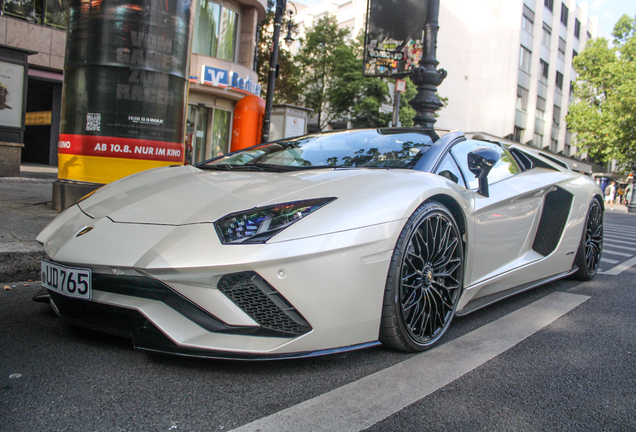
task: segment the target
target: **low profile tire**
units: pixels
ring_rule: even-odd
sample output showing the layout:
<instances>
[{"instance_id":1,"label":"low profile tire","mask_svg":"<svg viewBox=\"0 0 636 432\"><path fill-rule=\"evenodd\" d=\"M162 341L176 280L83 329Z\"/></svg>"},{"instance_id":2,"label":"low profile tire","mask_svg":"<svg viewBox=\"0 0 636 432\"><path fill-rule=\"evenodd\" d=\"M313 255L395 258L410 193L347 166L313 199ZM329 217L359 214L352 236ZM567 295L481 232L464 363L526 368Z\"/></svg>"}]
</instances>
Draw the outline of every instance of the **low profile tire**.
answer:
<instances>
[{"instance_id":1,"label":"low profile tire","mask_svg":"<svg viewBox=\"0 0 636 432\"><path fill-rule=\"evenodd\" d=\"M450 211L440 203L432 201L422 204L408 220L398 239L391 261L386 283L379 339L386 346L400 351L415 352L427 350L436 344L447 330L454 316L462 289L464 262L462 236Z\"/></svg>"},{"instance_id":2,"label":"low profile tire","mask_svg":"<svg viewBox=\"0 0 636 432\"><path fill-rule=\"evenodd\" d=\"M599 200L594 198L589 207L586 217L584 229L581 240L574 263L578 268L577 272L572 275L573 279L585 281L591 280L597 273L601 257L603 242L603 209Z\"/></svg>"}]
</instances>

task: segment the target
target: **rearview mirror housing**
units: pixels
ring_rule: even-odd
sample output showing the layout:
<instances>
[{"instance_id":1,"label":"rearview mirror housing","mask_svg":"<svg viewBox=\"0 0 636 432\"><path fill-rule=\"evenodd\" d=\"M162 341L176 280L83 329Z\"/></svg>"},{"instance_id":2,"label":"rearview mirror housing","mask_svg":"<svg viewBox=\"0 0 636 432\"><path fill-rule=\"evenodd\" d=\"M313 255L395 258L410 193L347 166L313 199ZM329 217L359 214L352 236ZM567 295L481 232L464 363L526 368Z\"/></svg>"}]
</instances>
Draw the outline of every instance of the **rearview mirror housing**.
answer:
<instances>
[{"instance_id":1,"label":"rearview mirror housing","mask_svg":"<svg viewBox=\"0 0 636 432\"><path fill-rule=\"evenodd\" d=\"M468 154L467 159L469 169L479 180L479 186L478 193L486 197L489 197L489 190L487 177L490 171L500 158L500 153L494 149L487 147L479 147Z\"/></svg>"}]
</instances>

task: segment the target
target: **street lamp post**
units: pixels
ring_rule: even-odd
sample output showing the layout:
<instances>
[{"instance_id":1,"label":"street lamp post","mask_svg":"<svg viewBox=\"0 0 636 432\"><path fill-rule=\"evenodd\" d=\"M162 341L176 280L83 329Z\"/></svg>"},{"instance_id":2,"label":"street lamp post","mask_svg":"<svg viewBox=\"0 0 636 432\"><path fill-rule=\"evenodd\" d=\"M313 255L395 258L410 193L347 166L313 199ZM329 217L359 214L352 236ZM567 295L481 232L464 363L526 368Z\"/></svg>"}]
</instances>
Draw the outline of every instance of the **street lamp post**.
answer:
<instances>
[{"instance_id":1,"label":"street lamp post","mask_svg":"<svg viewBox=\"0 0 636 432\"><path fill-rule=\"evenodd\" d=\"M436 87L440 85L448 73L444 69L436 70L439 63L436 58L436 52L437 34L439 27L438 23L440 0L429 0L427 8L427 20L425 26L425 31L424 52L417 68L412 71L411 79L416 86L418 91L416 95L409 103L416 111L416 115L413 120L415 125L429 129L434 129L434 125L436 121L435 112L443 106L436 93Z\"/></svg>"},{"instance_id":2,"label":"street lamp post","mask_svg":"<svg viewBox=\"0 0 636 432\"><path fill-rule=\"evenodd\" d=\"M277 0L274 23L274 29L269 67L267 94L265 112L262 127L262 142L268 142L271 122L271 113L273 105L274 89L275 88L276 74L278 67L279 42L282 17L286 8L286 0Z\"/></svg>"}]
</instances>

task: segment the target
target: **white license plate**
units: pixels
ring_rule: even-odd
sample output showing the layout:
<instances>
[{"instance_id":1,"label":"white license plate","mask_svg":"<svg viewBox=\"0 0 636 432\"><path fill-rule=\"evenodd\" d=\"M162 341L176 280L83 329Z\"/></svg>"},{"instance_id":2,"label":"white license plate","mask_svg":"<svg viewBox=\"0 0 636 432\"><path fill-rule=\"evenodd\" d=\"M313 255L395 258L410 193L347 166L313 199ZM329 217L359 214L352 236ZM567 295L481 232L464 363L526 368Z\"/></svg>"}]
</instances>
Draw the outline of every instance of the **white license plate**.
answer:
<instances>
[{"instance_id":1,"label":"white license plate","mask_svg":"<svg viewBox=\"0 0 636 432\"><path fill-rule=\"evenodd\" d=\"M85 299L90 299L92 291L91 282L91 269L78 268L70 267L42 260L41 267L41 285L46 288L52 290L69 297Z\"/></svg>"}]
</instances>

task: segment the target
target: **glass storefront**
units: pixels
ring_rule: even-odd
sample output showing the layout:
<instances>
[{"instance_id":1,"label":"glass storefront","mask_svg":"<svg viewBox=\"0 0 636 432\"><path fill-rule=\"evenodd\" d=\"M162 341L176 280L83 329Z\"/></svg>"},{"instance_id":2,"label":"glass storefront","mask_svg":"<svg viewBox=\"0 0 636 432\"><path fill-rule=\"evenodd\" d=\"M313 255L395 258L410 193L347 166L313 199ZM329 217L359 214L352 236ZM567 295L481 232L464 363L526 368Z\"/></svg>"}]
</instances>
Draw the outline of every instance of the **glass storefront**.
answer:
<instances>
[{"instance_id":1,"label":"glass storefront","mask_svg":"<svg viewBox=\"0 0 636 432\"><path fill-rule=\"evenodd\" d=\"M221 4L210 0L199 0L196 7L195 24L193 35L192 53L213 57L223 60L231 61L235 61L238 40L237 40L239 24L239 13L228 7L228 3Z\"/></svg>"},{"instance_id":2,"label":"glass storefront","mask_svg":"<svg viewBox=\"0 0 636 432\"><path fill-rule=\"evenodd\" d=\"M219 155L226 154L229 150L229 145L231 133L231 125L232 113L223 109L206 107L202 105L189 105L188 110L185 141L186 153L186 163L191 164L195 164Z\"/></svg>"}]
</instances>

